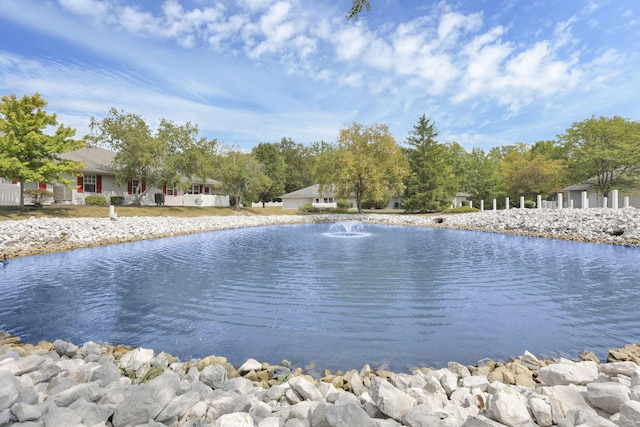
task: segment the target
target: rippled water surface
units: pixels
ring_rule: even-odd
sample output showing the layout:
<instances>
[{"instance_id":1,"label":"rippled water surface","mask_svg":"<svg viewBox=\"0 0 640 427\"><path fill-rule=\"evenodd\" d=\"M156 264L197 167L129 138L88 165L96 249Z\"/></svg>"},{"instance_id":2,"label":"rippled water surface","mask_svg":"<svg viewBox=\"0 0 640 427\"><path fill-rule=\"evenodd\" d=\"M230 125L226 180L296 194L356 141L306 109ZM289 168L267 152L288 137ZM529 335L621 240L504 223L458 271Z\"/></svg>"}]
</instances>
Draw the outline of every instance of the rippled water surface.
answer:
<instances>
[{"instance_id":1,"label":"rippled water surface","mask_svg":"<svg viewBox=\"0 0 640 427\"><path fill-rule=\"evenodd\" d=\"M570 242L456 230L366 225L360 234L329 235L330 224L261 227L229 230L14 259L0 274L0 328L20 336L27 343L60 338L79 344L89 341L140 346L171 353L185 359L213 354L225 356L236 365L250 357L278 364L284 357L303 366L314 362L319 369L359 369L365 363L401 371L416 366L441 366L452 360L471 364L486 356L505 361L528 350L542 357L560 355L575 358L586 348L605 358L606 349L640 341L640 252L637 248Z\"/></svg>"}]
</instances>

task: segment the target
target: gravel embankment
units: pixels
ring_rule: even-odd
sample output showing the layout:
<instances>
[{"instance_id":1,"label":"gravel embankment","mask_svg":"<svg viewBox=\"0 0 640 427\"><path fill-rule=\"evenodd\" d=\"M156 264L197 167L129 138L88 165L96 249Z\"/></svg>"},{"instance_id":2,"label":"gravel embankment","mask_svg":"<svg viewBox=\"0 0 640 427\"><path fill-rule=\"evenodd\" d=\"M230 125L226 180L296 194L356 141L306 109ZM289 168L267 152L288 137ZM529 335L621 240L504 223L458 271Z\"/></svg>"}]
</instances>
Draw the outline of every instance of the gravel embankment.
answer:
<instances>
[{"instance_id":1,"label":"gravel embankment","mask_svg":"<svg viewBox=\"0 0 640 427\"><path fill-rule=\"evenodd\" d=\"M25 220L0 221L0 254L6 254L9 258L109 244L217 230L250 226L303 223L332 222L344 220L395 225L442 227L516 234L581 241L640 246L640 210L633 208L619 209L576 209L550 210L517 209L453 215L425 216L375 214L363 215L307 215L249 216L244 215L226 216L211 216L191 218L167 217L121 217L114 221L107 218L32 218Z\"/></svg>"}]
</instances>

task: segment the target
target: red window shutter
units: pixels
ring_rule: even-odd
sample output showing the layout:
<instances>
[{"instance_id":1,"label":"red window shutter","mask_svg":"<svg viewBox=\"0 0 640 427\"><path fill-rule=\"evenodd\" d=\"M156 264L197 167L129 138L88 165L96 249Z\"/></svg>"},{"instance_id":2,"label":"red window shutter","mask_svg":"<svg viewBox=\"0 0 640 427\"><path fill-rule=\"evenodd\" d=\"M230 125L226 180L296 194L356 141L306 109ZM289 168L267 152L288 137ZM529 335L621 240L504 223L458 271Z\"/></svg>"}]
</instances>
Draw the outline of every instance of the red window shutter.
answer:
<instances>
[{"instance_id":1,"label":"red window shutter","mask_svg":"<svg viewBox=\"0 0 640 427\"><path fill-rule=\"evenodd\" d=\"M166 195L167 191L167 186L165 182L163 185L162 193Z\"/></svg>"},{"instance_id":2,"label":"red window shutter","mask_svg":"<svg viewBox=\"0 0 640 427\"><path fill-rule=\"evenodd\" d=\"M199 193L202 194L203 192L203 185L200 185L199 188Z\"/></svg>"},{"instance_id":3,"label":"red window shutter","mask_svg":"<svg viewBox=\"0 0 640 427\"><path fill-rule=\"evenodd\" d=\"M142 183L142 191L140 192L144 193L146 189L146 183Z\"/></svg>"},{"instance_id":4,"label":"red window shutter","mask_svg":"<svg viewBox=\"0 0 640 427\"><path fill-rule=\"evenodd\" d=\"M128 188L127 190L128 194L132 194L133 190L133 186L131 181L129 181L128 184Z\"/></svg>"},{"instance_id":5,"label":"red window shutter","mask_svg":"<svg viewBox=\"0 0 640 427\"><path fill-rule=\"evenodd\" d=\"M38 188L41 190L46 190L46 183L42 182L39 182L38 184Z\"/></svg>"},{"instance_id":6,"label":"red window shutter","mask_svg":"<svg viewBox=\"0 0 640 427\"><path fill-rule=\"evenodd\" d=\"M77 186L78 184L77 192L79 193L83 193L84 190L83 185L83 178L84 177L80 176L78 177L77 178Z\"/></svg>"},{"instance_id":7,"label":"red window shutter","mask_svg":"<svg viewBox=\"0 0 640 427\"><path fill-rule=\"evenodd\" d=\"M96 178L96 192L98 193L102 193L102 177L101 175L97 175Z\"/></svg>"},{"instance_id":8,"label":"red window shutter","mask_svg":"<svg viewBox=\"0 0 640 427\"><path fill-rule=\"evenodd\" d=\"M12 179L12 184L18 184L18 180L14 179Z\"/></svg>"}]
</instances>

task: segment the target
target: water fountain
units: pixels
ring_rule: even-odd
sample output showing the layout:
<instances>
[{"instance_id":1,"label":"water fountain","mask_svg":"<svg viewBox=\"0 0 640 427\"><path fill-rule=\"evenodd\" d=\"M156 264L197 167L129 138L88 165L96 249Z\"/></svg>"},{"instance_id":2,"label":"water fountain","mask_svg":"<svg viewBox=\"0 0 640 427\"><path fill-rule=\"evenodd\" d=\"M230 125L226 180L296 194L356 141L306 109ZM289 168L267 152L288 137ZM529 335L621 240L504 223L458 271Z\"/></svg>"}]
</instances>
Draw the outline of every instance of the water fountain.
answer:
<instances>
[{"instance_id":1,"label":"water fountain","mask_svg":"<svg viewBox=\"0 0 640 427\"><path fill-rule=\"evenodd\" d=\"M370 234L366 231L363 223L354 221L341 221L331 225L327 234L331 236L342 237L362 237Z\"/></svg>"}]
</instances>

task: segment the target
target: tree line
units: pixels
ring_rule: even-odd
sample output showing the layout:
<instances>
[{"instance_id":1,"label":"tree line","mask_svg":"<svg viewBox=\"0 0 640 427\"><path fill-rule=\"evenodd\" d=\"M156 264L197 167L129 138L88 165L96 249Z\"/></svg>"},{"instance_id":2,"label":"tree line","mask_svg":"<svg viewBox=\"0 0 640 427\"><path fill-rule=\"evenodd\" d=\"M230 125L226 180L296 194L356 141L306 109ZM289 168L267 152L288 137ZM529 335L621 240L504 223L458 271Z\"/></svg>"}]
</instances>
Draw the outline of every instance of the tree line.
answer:
<instances>
[{"instance_id":1,"label":"tree line","mask_svg":"<svg viewBox=\"0 0 640 427\"><path fill-rule=\"evenodd\" d=\"M554 140L495 147L486 152L478 147L468 151L456 142L439 143L436 125L423 114L400 144L383 124L366 125L355 123L340 130L335 143L320 141L305 145L284 137L278 142L262 142L248 152L212 139L201 137L198 126L191 123L179 125L163 118L154 131L141 116L111 108L103 119L90 118L89 135L74 140L75 130L58 123L55 114L45 113L46 102L37 94L19 99L14 95L4 96L0 105L0 176L19 182L40 182L74 185L64 177L77 175L83 165L60 158L60 154L89 145L108 148L116 152L113 165L117 183L135 182L140 184L133 190L138 204L148 187L161 188L164 184L187 191L194 181L214 180L220 183L216 191L229 195L237 208L246 202L266 202L278 199L281 195L315 184L321 184L321 190L334 192L338 198L355 198L358 210L386 206L392 197L403 196L402 208L409 212L437 211L447 207L456 192L468 193L471 200L512 199L522 196L531 201L539 194L547 197L566 185L589 182L604 196L613 188L623 190L640 186L640 123L620 117L593 117L574 123Z\"/></svg>"}]
</instances>

